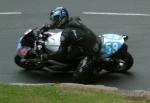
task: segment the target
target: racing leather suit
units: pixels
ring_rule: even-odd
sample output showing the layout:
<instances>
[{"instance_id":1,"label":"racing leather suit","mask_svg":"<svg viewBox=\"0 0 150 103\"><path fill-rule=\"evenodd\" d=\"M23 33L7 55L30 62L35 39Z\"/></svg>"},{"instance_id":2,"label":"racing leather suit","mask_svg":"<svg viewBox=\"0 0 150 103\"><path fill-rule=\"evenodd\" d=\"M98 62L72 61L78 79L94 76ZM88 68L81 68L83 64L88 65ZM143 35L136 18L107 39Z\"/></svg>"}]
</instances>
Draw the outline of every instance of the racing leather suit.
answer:
<instances>
[{"instance_id":1,"label":"racing leather suit","mask_svg":"<svg viewBox=\"0 0 150 103\"><path fill-rule=\"evenodd\" d=\"M50 58L55 57L63 60L64 58L68 57L68 47L71 46L71 45L76 47L77 46L81 48L84 53L84 57L80 62L78 66L74 76L78 79L78 77L81 78L81 75L87 75L87 73L89 73L92 68L92 64L93 58L94 57L100 54L100 41L98 41L96 34L87 27L82 23L81 24L81 19L77 17L70 17L68 21L60 27L58 28L53 25L50 24L42 27L41 29L44 32L48 31L50 29L55 29L53 28L62 29L63 31L61 37L61 44L59 48L59 49L55 55L50 57ZM76 55L73 56L71 58L75 58Z\"/></svg>"}]
</instances>

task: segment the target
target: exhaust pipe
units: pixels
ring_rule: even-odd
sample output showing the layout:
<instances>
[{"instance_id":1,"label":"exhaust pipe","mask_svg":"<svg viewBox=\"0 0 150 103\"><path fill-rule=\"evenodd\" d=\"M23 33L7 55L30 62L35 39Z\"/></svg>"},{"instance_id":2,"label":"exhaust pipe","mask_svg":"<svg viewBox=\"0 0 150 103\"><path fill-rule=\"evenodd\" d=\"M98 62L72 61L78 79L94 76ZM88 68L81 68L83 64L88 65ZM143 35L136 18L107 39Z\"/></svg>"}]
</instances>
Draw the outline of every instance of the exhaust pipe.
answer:
<instances>
[{"instance_id":1,"label":"exhaust pipe","mask_svg":"<svg viewBox=\"0 0 150 103\"><path fill-rule=\"evenodd\" d=\"M62 68L68 66L65 64L61 63L57 61L52 60L48 60L48 63L55 65L57 65L57 67L61 67Z\"/></svg>"}]
</instances>

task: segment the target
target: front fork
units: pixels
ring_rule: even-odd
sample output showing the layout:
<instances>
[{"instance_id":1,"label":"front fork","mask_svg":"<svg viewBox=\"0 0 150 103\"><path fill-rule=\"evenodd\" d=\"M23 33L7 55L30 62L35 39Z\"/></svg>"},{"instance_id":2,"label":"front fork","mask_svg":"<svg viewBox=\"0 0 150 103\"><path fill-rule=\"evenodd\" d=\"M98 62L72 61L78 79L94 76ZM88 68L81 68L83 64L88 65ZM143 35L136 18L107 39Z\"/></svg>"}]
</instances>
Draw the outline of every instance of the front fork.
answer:
<instances>
[{"instance_id":1,"label":"front fork","mask_svg":"<svg viewBox=\"0 0 150 103\"><path fill-rule=\"evenodd\" d=\"M34 43L34 48L33 48L35 52L35 53L40 60L43 61L43 57L44 51L43 53L43 48L45 44L45 41L43 41L42 37L40 37L36 39Z\"/></svg>"}]
</instances>

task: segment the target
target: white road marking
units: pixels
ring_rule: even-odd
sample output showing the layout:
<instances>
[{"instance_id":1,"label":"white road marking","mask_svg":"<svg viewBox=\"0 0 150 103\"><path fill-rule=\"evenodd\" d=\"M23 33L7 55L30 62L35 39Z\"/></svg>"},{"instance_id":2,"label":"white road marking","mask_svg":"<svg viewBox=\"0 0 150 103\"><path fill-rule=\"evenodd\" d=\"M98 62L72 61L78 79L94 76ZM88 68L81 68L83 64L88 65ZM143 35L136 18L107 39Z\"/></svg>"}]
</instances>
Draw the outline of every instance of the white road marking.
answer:
<instances>
[{"instance_id":1,"label":"white road marking","mask_svg":"<svg viewBox=\"0 0 150 103\"><path fill-rule=\"evenodd\" d=\"M150 16L150 14L145 14L131 13L122 13L108 12L82 12L82 14L91 15L110 15L123 16L148 16L146 17Z\"/></svg>"},{"instance_id":2,"label":"white road marking","mask_svg":"<svg viewBox=\"0 0 150 103\"><path fill-rule=\"evenodd\" d=\"M0 12L0 15L17 15L22 14L22 12Z\"/></svg>"}]
</instances>

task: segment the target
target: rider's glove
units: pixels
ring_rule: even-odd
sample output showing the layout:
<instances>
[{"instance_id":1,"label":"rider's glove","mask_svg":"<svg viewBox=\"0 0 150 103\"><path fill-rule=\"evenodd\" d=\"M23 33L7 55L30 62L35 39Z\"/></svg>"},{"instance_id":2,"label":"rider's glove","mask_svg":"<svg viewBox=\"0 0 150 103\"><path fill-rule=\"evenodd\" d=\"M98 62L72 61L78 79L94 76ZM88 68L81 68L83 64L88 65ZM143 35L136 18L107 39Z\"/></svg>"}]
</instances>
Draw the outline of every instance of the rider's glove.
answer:
<instances>
[{"instance_id":1,"label":"rider's glove","mask_svg":"<svg viewBox=\"0 0 150 103\"><path fill-rule=\"evenodd\" d=\"M51 27L47 24L45 24L40 28L40 32L44 33L45 32L49 30L50 28Z\"/></svg>"}]
</instances>

